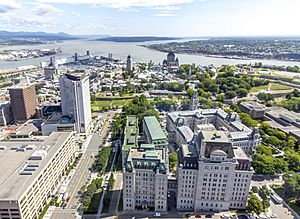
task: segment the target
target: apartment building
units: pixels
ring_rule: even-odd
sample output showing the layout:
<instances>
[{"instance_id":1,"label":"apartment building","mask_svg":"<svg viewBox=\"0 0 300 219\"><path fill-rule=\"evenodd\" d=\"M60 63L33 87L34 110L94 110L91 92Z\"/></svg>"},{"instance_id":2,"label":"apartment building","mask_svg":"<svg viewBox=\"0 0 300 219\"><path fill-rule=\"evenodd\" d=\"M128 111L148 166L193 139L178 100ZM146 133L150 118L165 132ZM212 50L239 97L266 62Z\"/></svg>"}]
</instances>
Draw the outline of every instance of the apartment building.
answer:
<instances>
[{"instance_id":1,"label":"apartment building","mask_svg":"<svg viewBox=\"0 0 300 219\"><path fill-rule=\"evenodd\" d=\"M234 146L239 146L248 153L255 152L255 147L262 143L261 142L260 136L257 128L250 129L241 122L238 113L227 113L220 109L199 109L192 111L180 111L169 113L167 116L166 128L168 132L168 139L170 143L174 143L178 145L186 144L191 141L194 135L201 131L210 130L216 130L225 131L227 136L231 141Z\"/></svg>"},{"instance_id":2,"label":"apartment building","mask_svg":"<svg viewBox=\"0 0 300 219\"><path fill-rule=\"evenodd\" d=\"M72 162L74 158L75 148L73 144L73 132L54 132L43 141L18 141L16 142L6 141L1 142L0 151L0 218L3 219L33 219L38 218L44 207L55 193L58 186L68 167Z\"/></svg>"},{"instance_id":3,"label":"apartment building","mask_svg":"<svg viewBox=\"0 0 300 219\"><path fill-rule=\"evenodd\" d=\"M180 147L179 154L179 164L177 174L178 185L177 202L177 210L182 211L225 211L231 209L245 209L251 180L254 171L251 167L251 161L241 147L235 147L224 131L201 131L190 144L184 144Z\"/></svg>"},{"instance_id":4,"label":"apartment building","mask_svg":"<svg viewBox=\"0 0 300 219\"><path fill-rule=\"evenodd\" d=\"M69 116L73 118L75 122L75 130L79 133L85 133L89 130L92 119L91 113L90 94L90 89L89 76L85 74L65 74L60 77L59 81L61 97L61 103L63 116Z\"/></svg>"}]
</instances>

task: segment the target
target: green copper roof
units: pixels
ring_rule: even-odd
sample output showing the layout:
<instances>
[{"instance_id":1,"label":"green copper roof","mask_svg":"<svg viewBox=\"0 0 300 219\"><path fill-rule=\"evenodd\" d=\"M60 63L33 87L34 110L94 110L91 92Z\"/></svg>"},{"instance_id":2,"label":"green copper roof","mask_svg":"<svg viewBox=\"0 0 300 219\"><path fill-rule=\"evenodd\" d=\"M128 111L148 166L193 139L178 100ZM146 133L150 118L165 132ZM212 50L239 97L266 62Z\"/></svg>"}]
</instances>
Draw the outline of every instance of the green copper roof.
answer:
<instances>
[{"instance_id":1,"label":"green copper roof","mask_svg":"<svg viewBox=\"0 0 300 219\"><path fill-rule=\"evenodd\" d=\"M166 136L162 129L160 124L157 120L155 116L151 116L147 117L144 117L144 120L147 127L152 140L153 141L158 140L162 140L162 139L166 140L167 137Z\"/></svg>"},{"instance_id":2,"label":"green copper roof","mask_svg":"<svg viewBox=\"0 0 300 219\"><path fill-rule=\"evenodd\" d=\"M136 117L134 116L128 116L127 119L127 123L126 123L124 140L123 145L123 151L127 151L132 148L137 147L138 141L138 122Z\"/></svg>"}]
</instances>

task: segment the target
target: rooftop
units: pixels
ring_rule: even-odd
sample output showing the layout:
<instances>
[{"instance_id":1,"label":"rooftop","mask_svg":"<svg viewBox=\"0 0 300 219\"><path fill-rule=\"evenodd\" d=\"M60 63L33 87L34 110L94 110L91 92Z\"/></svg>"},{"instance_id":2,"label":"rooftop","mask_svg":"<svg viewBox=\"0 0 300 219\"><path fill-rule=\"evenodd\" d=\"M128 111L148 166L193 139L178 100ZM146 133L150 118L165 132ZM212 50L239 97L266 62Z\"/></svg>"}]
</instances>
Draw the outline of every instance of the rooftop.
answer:
<instances>
[{"instance_id":1,"label":"rooftop","mask_svg":"<svg viewBox=\"0 0 300 219\"><path fill-rule=\"evenodd\" d=\"M202 135L202 140L205 142L217 142L222 143L222 142L226 143L230 143L230 140L227 135L224 131L201 131Z\"/></svg>"},{"instance_id":2,"label":"rooftop","mask_svg":"<svg viewBox=\"0 0 300 219\"><path fill-rule=\"evenodd\" d=\"M124 134L125 132L123 147L122 151L128 151L132 148L136 147L138 142L138 121L136 117L134 116L127 116L127 121Z\"/></svg>"},{"instance_id":3,"label":"rooftop","mask_svg":"<svg viewBox=\"0 0 300 219\"><path fill-rule=\"evenodd\" d=\"M161 127L160 123L157 120L155 116L151 116L147 117L144 117L144 120L150 134L152 140L156 140L165 139L167 138Z\"/></svg>"},{"instance_id":4,"label":"rooftop","mask_svg":"<svg viewBox=\"0 0 300 219\"><path fill-rule=\"evenodd\" d=\"M43 123L46 124L71 124L75 123L74 119L68 116L64 116L60 113L54 113Z\"/></svg>"},{"instance_id":5,"label":"rooftop","mask_svg":"<svg viewBox=\"0 0 300 219\"><path fill-rule=\"evenodd\" d=\"M264 110L265 110L266 107L264 105L257 102L251 101L244 101L246 102L242 102L239 104L249 109Z\"/></svg>"},{"instance_id":6,"label":"rooftop","mask_svg":"<svg viewBox=\"0 0 300 219\"><path fill-rule=\"evenodd\" d=\"M126 169L126 170L130 172L133 168L138 169L150 169L155 170L153 171L159 170L159 172L164 173L167 171L166 160L165 150L163 149L154 149L154 146L153 149L137 148L131 148L127 158Z\"/></svg>"},{"instance_id":7,"label":"rooftop","mask_svg":"<svg viewBox=\"0 0 300 219\"><path fill-rule=\"evenodd\" d=\"M239 160L250 160L250 159L241 147L234 147L233 150L235 158Z\"/></svg>"},{"instance_id":8,"label":"rooftop","mask_svg":"<svg viewBox=\"0 0 300 219\"><path fill-rule=\"evenodd\" d=\"M1 147L0 154L0 196L1 200L18 200L26 191L31 184L33 184L36 178L42 171L54 155L58 152L60 147L72 136L72 132L53 132L47 139L42 142L34 141L4 141L0 142ZM28 173L31 172L31 175Z\"/></svg>"},{"instance_id":9,"label":"rooftop","mask_svg":"<svg viewBox=\"0 0 300 219\"><path fill-rule=\"evenodd\" d=\"M26 136L31 135L31 134L39 131L39 128L42 122L42 120L28 120L27 122L23 124L10 134L22 136Z\"/></svg>"}]
</instances>

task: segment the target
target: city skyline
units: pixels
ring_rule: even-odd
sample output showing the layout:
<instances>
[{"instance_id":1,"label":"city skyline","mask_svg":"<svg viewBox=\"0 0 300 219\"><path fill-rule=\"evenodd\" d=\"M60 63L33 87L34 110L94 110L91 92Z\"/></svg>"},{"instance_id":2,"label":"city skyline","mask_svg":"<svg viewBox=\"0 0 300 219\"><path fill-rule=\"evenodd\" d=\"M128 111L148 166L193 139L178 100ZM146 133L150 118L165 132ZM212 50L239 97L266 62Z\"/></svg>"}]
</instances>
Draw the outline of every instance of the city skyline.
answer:
<instances>
[{"instance_id":1,"label":"city skyline","mask_svg":"<svg viewBox=\"0 0 300 219\"><path fill-rule=\"evenodd\" d=\"M34 0L28 1L18 0L0 2L0 30L15 31L34 31L57 32L65 32L71 34L87 34L120 35L124 36L135 35L175 36L182 37L229 36L255 36L300 35L300 32L295 27L300 17L297 11L300 7L300 2L291 0L284 1L280 0L273 1L269 0L257 1L259 0L247 0L243 1L231 0L227 1L217 0L168 0L164 1L130 0L117 0L109 1L105 0L85 1L82 3L78 0Z\"/></svg>"}]
</instances>

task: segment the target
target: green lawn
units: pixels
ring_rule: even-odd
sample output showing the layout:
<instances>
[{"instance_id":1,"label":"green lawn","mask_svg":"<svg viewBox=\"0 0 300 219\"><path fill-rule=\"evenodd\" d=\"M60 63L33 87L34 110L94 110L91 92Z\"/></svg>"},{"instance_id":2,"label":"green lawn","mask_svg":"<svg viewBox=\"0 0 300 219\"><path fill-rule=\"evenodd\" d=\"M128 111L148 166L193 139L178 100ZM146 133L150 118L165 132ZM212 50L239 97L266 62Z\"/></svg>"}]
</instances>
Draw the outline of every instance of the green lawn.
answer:
<instances>
[{"instance_id":1,"label":"green lawn","mask_svg":"<svg viewBox=\"0 0 300 219\"><path fill-rule=\"evenodd\" d=\"M264 85L260 86L251 88L250 92L257 92L261 90L269 88L268 87L268 85Z\"/></svg>"},{"instance_id":2,"label":"green lawn","mask_svg":"<svg viewBox=\"0 0 300 219\"><path fill-rule=\"evenodd\" d=\"M288 90L292 88L288 86L275 83L272 83L270 89L271 90Z\"/></svg>"},{"instance_id":3,"label":"green lawn","mask_svg":"<svg viewBox=\"0 0 300 219\"><path fill-rule=\"evenodd\" d=\"M102 107L117 106L121 107L128 104L131 100L127 100L129 99L125 100L115 100L107 101L109 100L98 101L94 101L91 106L93 111L98 111L100 106L101 109Z\"/></svg>"}]
</instances>

